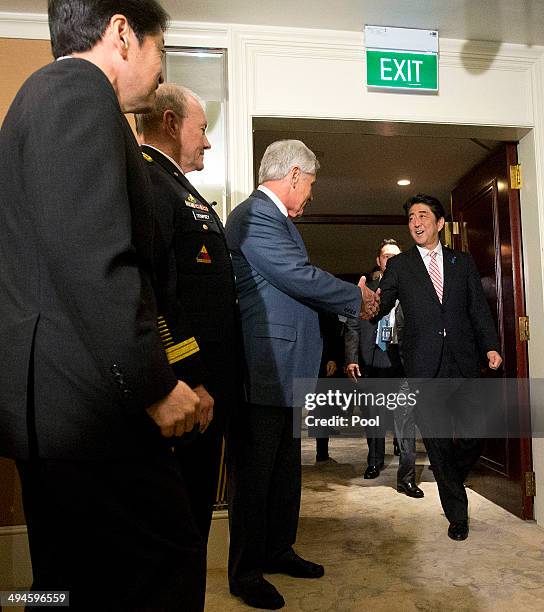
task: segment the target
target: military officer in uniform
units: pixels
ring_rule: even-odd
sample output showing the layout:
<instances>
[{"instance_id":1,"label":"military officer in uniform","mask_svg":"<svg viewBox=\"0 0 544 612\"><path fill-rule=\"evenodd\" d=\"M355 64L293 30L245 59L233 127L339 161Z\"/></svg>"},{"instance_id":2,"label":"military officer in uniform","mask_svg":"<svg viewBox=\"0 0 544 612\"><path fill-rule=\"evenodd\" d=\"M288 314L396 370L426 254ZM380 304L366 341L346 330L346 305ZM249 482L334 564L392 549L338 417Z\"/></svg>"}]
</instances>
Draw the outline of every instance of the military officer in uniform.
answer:
<instances>
[{"instance_id":1,"label":"military officer in uniform","mask_svg":"<svg viewBox=\"0 0 544 612\"><path fill-rule=\"evenodd\" d=\"M211 147L206 135L207 121L203 105L197 95L184 87L165 83L158 88L155 109L150 113L136 116L137 129L154 191L155 205L154 269L160 324L169 360L177 377L190 385L207 408L209 425L204 432L194 432L194 439L175 447L188 487L193 511L204 540L208 538L214 502L218 491L218 479L228 412L236 406L242 388L241 339L239 332L234 276L221 220L213 208L188 180L185 173L202 170L204 166L204 152Z\"/></svg>"}]
</instances>

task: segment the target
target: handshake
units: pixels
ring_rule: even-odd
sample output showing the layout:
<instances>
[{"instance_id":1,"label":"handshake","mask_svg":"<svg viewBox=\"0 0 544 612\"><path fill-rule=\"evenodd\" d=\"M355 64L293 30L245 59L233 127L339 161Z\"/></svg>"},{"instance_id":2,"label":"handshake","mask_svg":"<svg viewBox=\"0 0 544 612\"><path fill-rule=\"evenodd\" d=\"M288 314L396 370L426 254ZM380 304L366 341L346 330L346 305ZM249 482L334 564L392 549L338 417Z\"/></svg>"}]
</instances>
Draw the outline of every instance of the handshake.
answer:
<instances>
[{"instance_id":1,"label":"handshake","mask_svg":"<svg viewBox=\"0 0 544 612\"><path fill-rule=\"evenodd\" d=\"M359 281L358 286L360 287L362 296L361 309L359 316L360 319L367 320L373 318L378 314L380 303L380 288L375 292L366 287L366 280L365 276L362 276Z\"/></svg>"}]
</instances>

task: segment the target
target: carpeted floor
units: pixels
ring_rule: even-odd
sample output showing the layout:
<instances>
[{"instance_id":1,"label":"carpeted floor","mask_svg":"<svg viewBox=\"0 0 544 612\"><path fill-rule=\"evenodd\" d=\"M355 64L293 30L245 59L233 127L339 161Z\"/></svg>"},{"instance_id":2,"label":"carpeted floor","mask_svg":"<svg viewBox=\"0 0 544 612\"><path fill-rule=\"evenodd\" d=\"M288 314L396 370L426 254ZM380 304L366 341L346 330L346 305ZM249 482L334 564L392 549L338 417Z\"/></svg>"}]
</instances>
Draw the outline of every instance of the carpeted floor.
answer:
<instances>
[{"instance_id":1,"label":"carpeted floor","mask_svg":"<svg viewBox=\"0 0 544 612\"><path fill-rule=\"evenodd\" d=\"M362 474L366 464L366 446L363 440L337 438L331 441L330 454L338 463L315 464L314 440L303 440L303 498L296 549L303 557L325 564L325 576L318 580L303 580L277 575L269 577L286 599L285 612L350 612L354 611L397 612L521 612L544 611L544 531L533 523L522 521L470 490L470 536L465 542L454 542L447 537L447 522L443 515L432 474L425 465L427 457L421 452L418 458L418 476L426 498L412 499L396 492L396 461L389 444L386 468L377 480L363 480ZM225 612L251 609L229 594L225 571L209 571L206 611Z\"/></svg>"}]
</instances>

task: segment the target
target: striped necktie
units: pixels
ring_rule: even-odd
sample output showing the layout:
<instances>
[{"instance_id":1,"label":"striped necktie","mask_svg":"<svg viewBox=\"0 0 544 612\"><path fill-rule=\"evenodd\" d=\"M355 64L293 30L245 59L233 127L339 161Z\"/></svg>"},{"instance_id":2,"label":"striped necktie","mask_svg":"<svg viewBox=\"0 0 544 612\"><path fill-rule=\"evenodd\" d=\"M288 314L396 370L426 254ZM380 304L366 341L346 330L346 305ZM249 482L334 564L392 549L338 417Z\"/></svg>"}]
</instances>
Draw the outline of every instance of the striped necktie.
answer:
<instances>
[{"instance_id":1,"label":"striped necktie","mask_svg":"<svg viewBox=\"0 0 544 612\"><path fill-rule=\"evenodd\" d=\"M437 252L432 250L430 253L430 261L428 271L432 282L439 300L442 304L443 286L441 273L437 261L436 262Z\"/></svg>"}]
</instances>

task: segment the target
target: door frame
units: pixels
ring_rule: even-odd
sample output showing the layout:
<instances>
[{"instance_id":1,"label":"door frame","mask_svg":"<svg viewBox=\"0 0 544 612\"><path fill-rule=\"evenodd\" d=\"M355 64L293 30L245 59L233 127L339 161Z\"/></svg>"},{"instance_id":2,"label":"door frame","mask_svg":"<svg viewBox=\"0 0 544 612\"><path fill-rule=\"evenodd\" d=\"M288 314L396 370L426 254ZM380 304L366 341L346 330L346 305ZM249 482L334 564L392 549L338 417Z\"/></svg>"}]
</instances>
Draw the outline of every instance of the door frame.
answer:
<instances>
[{"instance_id":1,"label":"door frame","mask_svg":"<svg viewBox=\"0 0 544 612\"><path fill-rule=\"evenodd\" d=\"M544 215L535 222L535 211L538 212L538 177L536 161L537 157L534 128L526 128L484 125L428 123L393 121L358 121L342 119L285 117L252 115L250 119L251 131L251 151L254 151L253 130L260 127L268 128L278 119L295 129L301 129L300 125L307 121L327 122L329 126L350 123L354 128L371 134L404 135L420 135L440 137L487 139L518 143L517 157L523 168L523 176L528 176L521 190L519 208L509 201L509 212L512 228L518 236L512 236L512 247L517 247L517 253L512 255L513 259L512 266L522 263L525 273L529 269L532 276L539 279L539 285L529 285L527 275L513 275L512 281L519 290L515 297L515 312L525 312L533 321L538 320L537 308L544 313L544 271L540 257L540 246L536 249L527 241L526 232L527 225L539 230L539 244L544 244L544 239L540 240L540 234L544 234ZM541 485L544 491L544 440L522 439L520 447L523 462L534 470L538 491ZM544 379L544 364L541 372L532 364L538 364L538 349L529 342L527 353L521 363L530 377L538 376ZM523 498L523 517L529 520L540 515L544 518L544 501L535 496ZM307 219L301 218L300 223L321 223L328 221L321 216L313 220L309 214ZM360 218L351 220L364 223L372 220ZM539 347L544 347L544 332L540 339ZM337 223L341 222L337 216L330 216ZM518 324L516 319L516 329L519 334ZM250 165L253 171L254 159ZM524 212L524 205L530 209Z\"/></svg>"}]
</instances>

